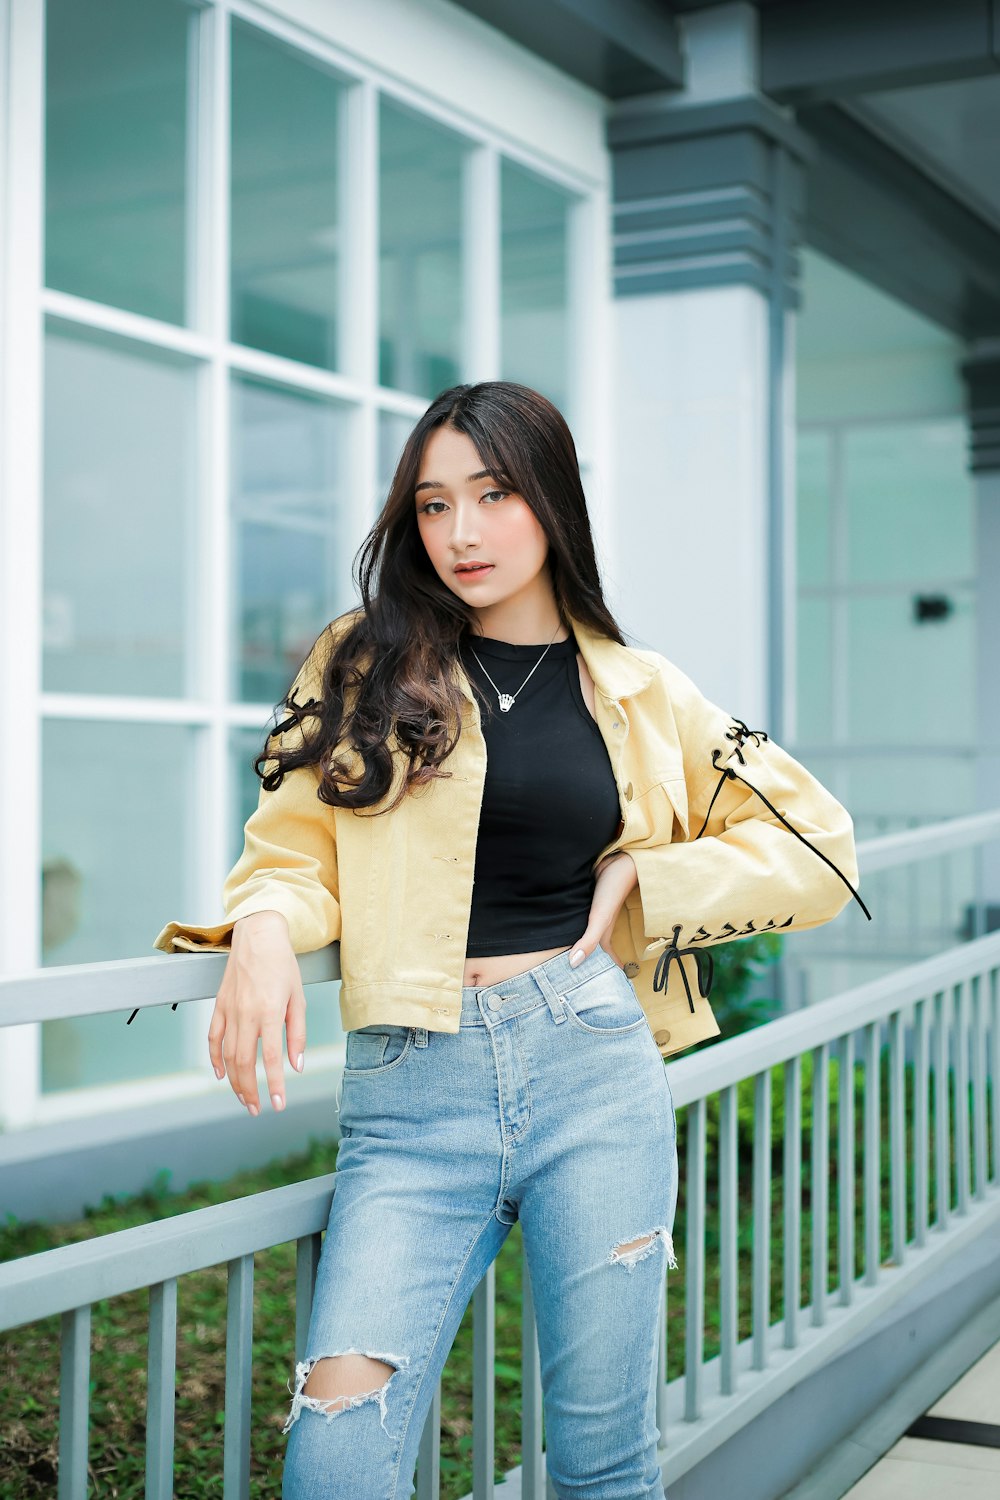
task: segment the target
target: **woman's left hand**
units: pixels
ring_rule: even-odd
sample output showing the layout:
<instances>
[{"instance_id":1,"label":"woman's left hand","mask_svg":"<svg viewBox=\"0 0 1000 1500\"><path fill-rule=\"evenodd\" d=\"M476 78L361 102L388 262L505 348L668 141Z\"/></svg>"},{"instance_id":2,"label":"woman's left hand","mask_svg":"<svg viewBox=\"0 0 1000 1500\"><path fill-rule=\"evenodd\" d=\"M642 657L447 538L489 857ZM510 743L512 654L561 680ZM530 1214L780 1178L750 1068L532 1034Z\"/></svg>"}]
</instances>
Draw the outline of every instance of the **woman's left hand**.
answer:
<instances>
[{"instance_id":1,"label":"woman's left hand","mask_svg":"<svg viewBox=\"0 0 1000 1500\"><path fill-rule=\"evenodd\" d=\"M597 868L594 892L586 931L570 951L570 964L574 967L593 952L598 943L609 953L621 969L622 965L611 945L612 933L623 903L638 881L636 866L627 851L617 851L600 862ZM573 964L576 954L581 955Z\"/></svg>"}]
</instances>

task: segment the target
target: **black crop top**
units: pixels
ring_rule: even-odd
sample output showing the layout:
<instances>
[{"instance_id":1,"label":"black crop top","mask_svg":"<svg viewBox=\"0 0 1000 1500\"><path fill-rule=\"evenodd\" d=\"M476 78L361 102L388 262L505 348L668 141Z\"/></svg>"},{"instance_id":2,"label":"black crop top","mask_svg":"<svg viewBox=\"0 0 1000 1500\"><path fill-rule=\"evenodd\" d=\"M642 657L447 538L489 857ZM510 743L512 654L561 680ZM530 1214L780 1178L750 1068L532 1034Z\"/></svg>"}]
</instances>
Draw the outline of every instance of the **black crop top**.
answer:
<instances>
[{"instance_id":1,"label":"black crop top","mask_svg":"<svg viewBox=\"0 0 1000 1500\"><path fill-rule=\"evenodd\" d=\"M487 764L478 835L467 957L527 952L573 943L586 929L594 889L593 860L617 834L621 814L616 783L604 739L583 698L574 635L549 646L515 644L466 633L460 644L461 662L479 698ZM499 709L497 690L517 695L508 713ZM494 689L473 655L473 648L498 686ZM544 654L544 658L522 689L521 684Z\"/></svg>"}]
</instances>

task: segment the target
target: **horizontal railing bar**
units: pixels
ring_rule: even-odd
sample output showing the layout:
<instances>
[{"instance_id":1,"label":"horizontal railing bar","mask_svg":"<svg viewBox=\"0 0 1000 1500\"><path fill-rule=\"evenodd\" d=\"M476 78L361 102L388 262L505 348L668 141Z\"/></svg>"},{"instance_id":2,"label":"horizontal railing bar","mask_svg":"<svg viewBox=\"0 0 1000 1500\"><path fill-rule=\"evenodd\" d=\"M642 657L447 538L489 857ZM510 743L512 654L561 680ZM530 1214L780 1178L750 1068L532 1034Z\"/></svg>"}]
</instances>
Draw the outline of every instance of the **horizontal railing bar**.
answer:
<instances>
[{"instance_id":1,"label":"horizontal railing bar","mask_svg":"<svg viewBox=\"0 0 1000 1500\"><path fill-rule=\"evenodd\" d=\"M1000 836L1000 809L946 820L941 822L861 841L857 845L858 864L862 876L889 868L939 856L963 848L989 842Z\"/></svg>"},{"instance_id":2,"label":"horizontal railing bar","mask_svg":"<svg viewBox=\"0 0 1000 1500\"><path fill-rule=\"evenodd\" d=\"M217 995L227 961L227 953L174 954L43 968L22 974L0 976L0 1027L191 1002ZM297 955L303 985L340 979L340 945L338 941L322 949Z\"/></svg>"},{"instance_id":3,"label":"horizontal railing bar","mask_svg":"<svg viewBox=\"0 0 1000 1500\"><path fill-rule=\"evenodd\" d=\"M0 1332L238 1258L317 1232L326 1228L336 1173L329 1173L311 1179L68 1245L30 1255L0 1266Z\"/></svg>"},{"instance_id":4,"label":"horizontal railing bar","mask_svg":"<svg viewBox=\"0 0 1000 1500\"><path fill-rule=\"evenodd\" d=\"M920 962L721 1041L706 1050L668 1063L676 1108L716 1093L766 1068L781 1064L825 1042L831 1042L873 1021L884 1019L894 1012L939 989L1000 968L1000 933L992 933Z\"/></svg>"},{"instance_id":5,"label":"horizontal railing bar","mask_svg":"<svg viewBox=\"0 0 1000 1500\"><path fill-rule=\"evenodd\" d=\"M150 1008L198 1001L217 995L227 960L226 952L172 954L51 967L0 977L0 1027ZM1000 808L859 842L857 853L862 874L932 858L959 848L975 846L1000 836ZM297 955L303 984L316 984L340 979L340 945L338 941L318 951Z\"/></svg>"}]
</instances>

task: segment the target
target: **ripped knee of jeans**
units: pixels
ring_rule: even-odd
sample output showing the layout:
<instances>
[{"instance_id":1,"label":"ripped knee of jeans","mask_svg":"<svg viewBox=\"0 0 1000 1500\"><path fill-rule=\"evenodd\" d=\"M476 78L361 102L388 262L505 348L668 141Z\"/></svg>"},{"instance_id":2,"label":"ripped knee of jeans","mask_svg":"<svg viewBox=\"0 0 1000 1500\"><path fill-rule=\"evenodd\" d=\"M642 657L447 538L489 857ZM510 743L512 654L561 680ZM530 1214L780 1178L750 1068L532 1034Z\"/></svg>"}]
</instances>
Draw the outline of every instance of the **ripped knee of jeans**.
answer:
<instances>
[{"instance_id":1,"label":"ripped knee of jeans","mask_svg":"<svg viewBox=\"0 0 1000 1500\"><path fill-rule=\"evenodd\" d=\"M653 1254L658 1242L662 1242L665 1249L667 1266L672 1269L678 1269L671 1232L664 1224L643 1235L620 1241L613 1247L608 1256L608 1262L622 1264L629 1272L642 1260Z\"/></svg>"},{"instance_id":2,"label":"ripped knee of jeans","mask_svg":"<svg viewBox=\"0 0 1000 1500\"><path fill-rule=\"evenodd\" d=\"M352 1348L333 1352L329 1355L314 1356L295 1364L295 1389L292 1395L291 1410L282 1431L284 1435L289 1432L303 1408L324 1415L328 1422L348 1410L377 1400L380 1408L380 1425L385 1429L387 1388L397 1369L409 1364L409 1356ZM323 1358L333 1358L347 1354L354 1354L395 1366L381 1386L371 1391L327 1398L315 1397L305 1392L304 1387L314 1366Z\"/></svg>"}]
</instances>

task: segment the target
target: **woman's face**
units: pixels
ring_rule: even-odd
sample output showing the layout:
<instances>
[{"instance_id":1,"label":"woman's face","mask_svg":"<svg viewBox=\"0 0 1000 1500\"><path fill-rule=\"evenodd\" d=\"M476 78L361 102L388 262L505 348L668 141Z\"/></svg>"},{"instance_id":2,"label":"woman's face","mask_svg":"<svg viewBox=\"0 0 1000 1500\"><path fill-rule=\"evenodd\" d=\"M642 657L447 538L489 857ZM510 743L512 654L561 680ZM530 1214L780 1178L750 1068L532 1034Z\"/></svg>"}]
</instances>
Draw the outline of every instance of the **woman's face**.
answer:
<instances>
[{"instance_id":1,"label":"woman's face","mask_svg":"<svg viewBox=\"0 0 1000 1500\"><path fill-rule=\"evenodd\" d=\"M418 529L428 555L439 577L451 591L477 611L533 595L540 589L551 597L551 584L544 566L549 548L548 538L534 513L521 495L503 490L491 474L484 473L484 463L470 437L445 425L434 429L425 444L414 496ZM473 561L490 565L481 572L456 572L456 565Z\"/></svg>"}]
</instances>

